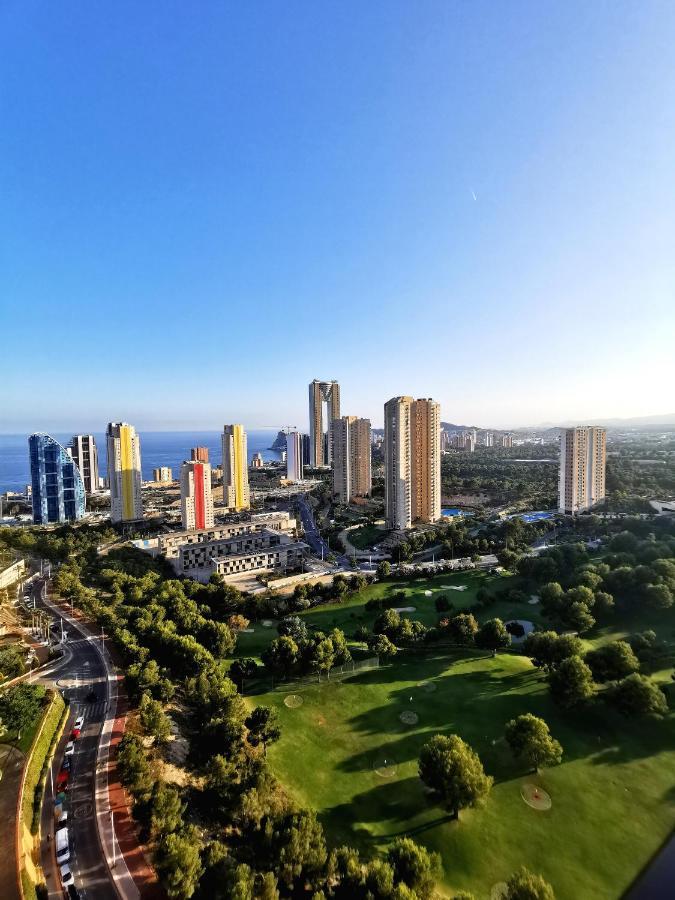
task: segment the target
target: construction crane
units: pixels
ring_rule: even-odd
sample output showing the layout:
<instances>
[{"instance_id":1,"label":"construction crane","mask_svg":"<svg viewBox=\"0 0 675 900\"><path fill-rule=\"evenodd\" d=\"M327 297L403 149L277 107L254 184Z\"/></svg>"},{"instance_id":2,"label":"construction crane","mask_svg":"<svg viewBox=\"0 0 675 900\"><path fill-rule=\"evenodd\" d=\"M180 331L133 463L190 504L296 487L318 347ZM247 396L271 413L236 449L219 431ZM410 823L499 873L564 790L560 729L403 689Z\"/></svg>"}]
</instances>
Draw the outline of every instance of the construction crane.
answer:
<instances>
[{"instance_id":1,"label":"construction crane","mask_svg":"<svg viewBox=\"0 0 675 900\"><path fill-rule=\"evenodd\" d=\"M284 425L275 424L271 425L263 425L259 427L264 428L271 428L279 429L287 434L293 431L297 431L298 430L296 425Z\"/></svg>"}]
</instances>

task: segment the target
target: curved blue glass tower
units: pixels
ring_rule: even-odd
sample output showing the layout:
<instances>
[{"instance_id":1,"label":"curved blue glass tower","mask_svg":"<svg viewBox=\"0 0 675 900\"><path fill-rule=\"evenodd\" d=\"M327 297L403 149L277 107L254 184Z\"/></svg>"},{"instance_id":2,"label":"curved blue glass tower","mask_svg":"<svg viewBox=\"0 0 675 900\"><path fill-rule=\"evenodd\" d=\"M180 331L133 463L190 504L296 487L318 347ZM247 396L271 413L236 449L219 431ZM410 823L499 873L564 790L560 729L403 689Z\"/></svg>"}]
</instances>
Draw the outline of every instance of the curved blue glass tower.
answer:
<instances>
[{"instance_id":1,"label":"curved blue glass tower","mask_svg":"<svg viewBox=\"0 0 675 900\"><path fill-rule=\"evenodd\" d=\"M50 436L43 433L37 433L29 436L29 443L32 489L33 517L34 524L61 523L82 518L85 513L85 491L82 477L75 463L64 447Z\"/></svg>"}]
</instances>

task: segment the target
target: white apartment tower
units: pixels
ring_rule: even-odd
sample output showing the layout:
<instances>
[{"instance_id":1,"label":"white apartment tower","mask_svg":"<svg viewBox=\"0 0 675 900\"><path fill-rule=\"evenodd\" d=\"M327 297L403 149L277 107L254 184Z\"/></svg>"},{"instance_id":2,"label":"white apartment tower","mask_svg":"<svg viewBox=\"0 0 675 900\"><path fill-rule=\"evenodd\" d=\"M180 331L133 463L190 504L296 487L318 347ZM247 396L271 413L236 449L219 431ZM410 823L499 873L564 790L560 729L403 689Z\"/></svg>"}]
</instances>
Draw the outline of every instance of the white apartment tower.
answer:
<instances>
[{"instance_id":1,"label":"white apartment tower","mask_svg":"<svg viewBox=\"0 0 675 900\"><path fill-rule=\"evenodd\" d=\"M143 518L143 508L141 494L141 469L140 440L133 425L122 423L108 423L106 434L108 477L111 501L111 521L116 522L134 521Z\"/></svg>"},{"instance_id":2,"label":"white apartment tower","mask_svg":"<svg viewBox=\"0 0 675 900\"><path fill-rule=\"evenodd\" d=\"M606 429L595 426L578 426L562 430L560 442L559 491L559 512L575 515L591 508L605 498L606 439Z\"/></svg>"},{"instance_id":3,"label":"white apartment tower","mask_svg":"<svg viewBox=\"0 0 675 900\"><path fill-rule=\"evenodd\" d=\"M372 484L371 461L371 424L369 420L351 416L344 416L332 422L333 468L333 493L342 504L347 504L358 497L370 496Z\"/></svg>"},{"instance_id":4,"label":"white apartment tower","mask_svg":"<svg viewBox=\"0 0 675 900\"><path fill-rule=\"evenodd\" d=\"M309 386L310 455L310 465L316 467L331 465L332 461L332 439L331 424L333 420L340 418L340 389L337 381L324 382L314 379ZM323 413L324 403L326 410L325 420Z\"/></svg>"},{"instance_id":5,"label":"white apartment tower","mask_svg":"<svg viewBox=\"0 0 675 900\"><path fill-rule=\"evenodd\" d=\"M303 480L303 462L302 439L302 434L296 431L289 431L286 437L286 454L287 480L290 482L298 482Z\"/></svg>"},{"instance_id":6,"label":"white apartment tower","mask_svg":"<svg viewBox=\"0 0 675 900\"><path fill-rule=\"evenodd\" d=\"M97 446L93 435L74 435L68 451L76 464L82 477L86 493L91 494L99 490L99 471Z\"/></svg>"},{"instance_id":7,"label":"white apartment tower","mask_svg":"<svg viewBox=\"0 0 675 900\"><path fill-rule=\"evenodd\" d=\"M211 484L211 468L210 463L198 460L183 461L180 474L181 502L181 512L182 526L184 530L200 530L214 527L214 513Z\"/></svg>"},{"instance_id":8,"label":"white apartment tower","mask_svg":"<svg viewBox=\"0 0 675 900\"><path fill-rule=\"evenodd\" d=\"M385 405L385 508L388 527L395 529L409 528L415 521L434 522L441 517L440 426L440 404L430 399L414 399L408 396L391 398Z\"/></svg>"}]
</instances>

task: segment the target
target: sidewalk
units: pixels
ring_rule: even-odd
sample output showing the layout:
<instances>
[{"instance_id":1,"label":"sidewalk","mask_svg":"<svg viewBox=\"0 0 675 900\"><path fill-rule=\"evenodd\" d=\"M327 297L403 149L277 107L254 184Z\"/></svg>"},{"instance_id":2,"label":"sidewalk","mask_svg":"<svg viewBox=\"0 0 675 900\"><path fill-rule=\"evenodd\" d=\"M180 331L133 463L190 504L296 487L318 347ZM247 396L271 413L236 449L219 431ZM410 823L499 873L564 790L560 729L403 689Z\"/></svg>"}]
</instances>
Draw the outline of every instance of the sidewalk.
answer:
<instances>
[{"instance_id":1,"label":"sidewalk","mask_svg":"<svg viewBox=\"0 0 675 900\"><path fill-rule=\"evenodd\" d=\"M157 884L156 875L145 859L134 822L131 817L125 791L116 776L116 765L113 756L125 730L127 709L126 698L120 694L119 683L123 677L116 674L112 660L107 648L102 651L98 639L80 617L71 614L54 602L46 600L46 605L56 611L94 646L103 662L107 677L106 693L107 709L111 714L106 716L102 729L98 746L95 788L96 817L101 845L115 886L122 900L144 900L163 896Z\"/></svg>"}]
</instances>

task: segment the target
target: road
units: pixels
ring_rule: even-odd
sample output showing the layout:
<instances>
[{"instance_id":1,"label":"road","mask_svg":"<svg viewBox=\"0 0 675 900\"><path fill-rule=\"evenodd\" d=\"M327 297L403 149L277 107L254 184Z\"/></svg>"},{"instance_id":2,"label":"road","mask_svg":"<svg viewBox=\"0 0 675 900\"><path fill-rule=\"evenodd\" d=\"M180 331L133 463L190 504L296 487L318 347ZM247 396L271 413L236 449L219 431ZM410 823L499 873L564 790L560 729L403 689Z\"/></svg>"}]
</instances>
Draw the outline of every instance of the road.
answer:
<instances>
[{"instance_id":1,"label":"road","mask_svg":"<svg viewBox=\"0 0 675 900\"><path fill-rule=\"evenodd\" d=\"M100 898L104 900L117 900L118 895L112 883L108 867L99 842L95 812L95 780L97 748L106 712L106 672L100 656L92 643L77 632L68 628L68 644L73 656L56 674L56 679L40 678L43 683L60 690L70 702L69 720L52 762L52 777L55 784L63 758L63 751L68 740L74 719L81 714L85 717L83 730L75 745L68 796L66 805L71 848L71 860L69 864L83 896ZM54 803L51 778L47 781L42 812L42 834L51 834L51 839L42 845L42 860L50 897L62 897L60 879L53 851L54 819ZM43 582L34 585L33 594L37 605L47 609L42 596ZM86 697L93 689L98 695L97 702L87 702Z\"/></svg>"},{"instance_id":2,"label":"road","mask_svg":"<svg viewBox=\"0 0 675 900\"><path fill-rule=\"evenodd\" d=\"M305 535L305 539L317 557L327 560L333 552L322 537L316 525L311 505L305 496L299 495L295 500L301 519ZM339 557L341 565L349 565L345 557Z\"/></svg>"},{"instance_id":3,"label":"road","mask_svg":"<svg viewBox=\"0 0 675 900\"><path fill-rule=\"evenodd\" d=\"M82 897L104 900L118 900L119 895L114 886L98 835L95 804L95 782L98 746L107 711L107 674L102 660L91 639L86 638L73 628L66 626L68 634L68 646L72 653L70 660L60 668L54 677L41 676L39 680L49 686L59 690L70 700L69 720L53 759L52 777L47 779L42 812L42 861L50 898L63 898L58 869L54 855L54 801L52 793L52 778L55 783L63 758L63 751L68 740L74 719L81 714L85 717L84 726L79 739L75 743L69 788L66 804L71 851L70 867ZM34 585L33 594L37 606L53 611L42 599L43 581ZM87 702L86 696L94 690L99 698L94 702ZM43 840L48 833L51 839Z\"/></svg>"}]
</instances>

